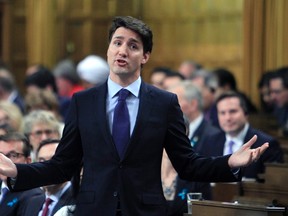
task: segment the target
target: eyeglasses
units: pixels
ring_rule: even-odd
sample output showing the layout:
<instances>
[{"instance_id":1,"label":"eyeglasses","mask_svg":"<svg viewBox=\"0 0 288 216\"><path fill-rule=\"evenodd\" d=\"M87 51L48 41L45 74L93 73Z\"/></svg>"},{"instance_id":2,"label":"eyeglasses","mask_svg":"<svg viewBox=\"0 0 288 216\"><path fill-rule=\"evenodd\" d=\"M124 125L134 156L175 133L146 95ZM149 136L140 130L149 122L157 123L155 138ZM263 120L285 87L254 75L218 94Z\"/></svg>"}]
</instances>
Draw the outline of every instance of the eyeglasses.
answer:
<instances>
[{"instance_id":1,"label":"eyeglasses","mask_svg":"<svg viewBox=\"0 0 288 216\"><path fill-rule=\"evenodd\" d=\"M50 136L56 132L57 131L53 130L48 129L46 130L38 130L34 132L31 132L30 135L32 135L38 138L42 136L44 134L48 136Z\"/></svg>"},{"instance_id":2,"label":"eyeglasses","mask_svg":"<svg viewBox=\"0 0 288 216\"><path fill-rule=\"evenodd\" d=\"M285 89L270 89L270 94L274 94L278 95L282 93Z\"/></svg>"},{"instance_id":3,"label":"eyeglasses","mask_svg":"<svg viewBox=\"0 0 288 216\"><path fill-rule=\"evenodd\" d=\"M21 157L25 156L25 154L12 151L13 152L10 152L6 154L4 154L5 156L12 160L15 160Z\"/></svg>"}]
</instances>

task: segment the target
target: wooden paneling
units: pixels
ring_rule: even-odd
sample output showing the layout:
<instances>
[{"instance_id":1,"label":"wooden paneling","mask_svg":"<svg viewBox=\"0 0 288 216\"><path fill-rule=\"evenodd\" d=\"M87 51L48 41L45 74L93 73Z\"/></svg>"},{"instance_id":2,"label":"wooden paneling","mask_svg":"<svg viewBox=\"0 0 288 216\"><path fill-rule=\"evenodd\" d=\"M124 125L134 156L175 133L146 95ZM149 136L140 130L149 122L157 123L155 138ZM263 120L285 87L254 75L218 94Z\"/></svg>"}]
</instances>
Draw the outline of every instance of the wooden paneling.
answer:
<instances>
[{"instance_id":1,"label":"wooden paneling","mask_svg":"<svg viewBox=\"0 0 288 216\"><path fill-rule=\"evenodd\" d=\"M181 61L188 59L194 60L202 64L205 68L210 69L221 66L230 69L236 76L241 90L243 82L242 69L242 39L242 7L243 1L239 0L235 1L230 1L220 0L214 1L206 0L202 1L192 0L187 0L175 1L171 0L165 1L150 1L142 7L143 18L151 27L154 33L154 49L151 60L151 66L168 66L177 70Z\"/></svg>"},{"instance_id":2,"label":"wooden paneling","mask_svg":"<svg viewBox=\"0 0 288 216\"><path fill-rule=\"evenodd\" d=\"M21 72L23 73L24 64L34 63L38 59L51 66L62 58L70 56L76 63L90 53L106 57L108 29L112 18L118 15L130 15L142 19L149 24L154 34L154 47L151 58L143 72L144 79L149 82L149 73L154 66L166 66L176 69L182 60L190 59L200 62L206 69L212 69L219 66L226 67L235 74L240 89L251 95L254 102L258 100L257 82L264 69L271 68L288 62L288 46L283 45L288 35L288 22L285 22L285 12L288 8L288 2L284 0L275 1L271 0L263 1L237 0L157 0L61 0L15 0L5 3L3 42L3 59L15 66L16 75L21 77L20 71L17 67L21 64ZM264 48L262 44L268 44Z\"/></svg>"}]
</instances>

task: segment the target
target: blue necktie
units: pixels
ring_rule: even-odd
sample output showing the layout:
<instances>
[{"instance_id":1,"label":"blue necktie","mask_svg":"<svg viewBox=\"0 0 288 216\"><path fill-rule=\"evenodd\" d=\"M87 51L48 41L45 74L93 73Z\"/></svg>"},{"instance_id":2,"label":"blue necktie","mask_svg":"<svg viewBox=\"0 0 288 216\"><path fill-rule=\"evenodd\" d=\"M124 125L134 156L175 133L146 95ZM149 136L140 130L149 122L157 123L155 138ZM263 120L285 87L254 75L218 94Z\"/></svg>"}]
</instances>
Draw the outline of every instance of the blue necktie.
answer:
<instances>
[{"instance_id":1,"label":"blue necktie","mask_svg":"<svg viewBox=\"0 0 288 216\"><path fill-rule=\"evenodd\" d=\"M230 140L228 143L228 148L229 146L228 150L228 154L233 154L233 147L235 143L233 140Z\"/></svg>"},{"instance_id":2,"label":"blue necktie","mask_svg":"<svg viewBox=\"0 0 288 216\"><path fill-rule=\"evenodd\" d=\"M120 158L122 159L124 155L125 149L129 141L130 137L130 125L129 114L128 109L126 103L126 99L130 93L129 91L125 89L121 89L118 94L118 102L116 106L115 106L113 122L112 133L113 138Z\"/></svg>"},{"instance_id":3,"label":"blue necktie","mask_svg":"<svg viewBox=\"0 0 288 216\"><path fill-rule=\"evenodd\" d=\"M5 187L3 187L1 191L1 198L0 203L3 201L6 195L9 191L9 189Z\"/></svg>"}]
</instances>

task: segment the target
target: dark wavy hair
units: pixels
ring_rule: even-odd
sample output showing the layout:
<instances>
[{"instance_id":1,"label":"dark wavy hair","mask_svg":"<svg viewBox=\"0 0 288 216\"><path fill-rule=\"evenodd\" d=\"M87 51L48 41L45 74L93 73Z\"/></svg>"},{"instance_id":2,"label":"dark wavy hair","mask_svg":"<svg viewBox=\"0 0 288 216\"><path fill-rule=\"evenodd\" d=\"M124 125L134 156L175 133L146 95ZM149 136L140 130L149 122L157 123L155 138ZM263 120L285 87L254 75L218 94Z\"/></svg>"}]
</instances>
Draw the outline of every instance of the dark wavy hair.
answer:
<instances>
[{"instance_id":1,"label":"dark wavy hair","mask_svg":"<svg viewBox=\"0 0 288 216\"><path fill-rule=\"evenodd\" d=\"M134 18L130 16L118 16L113 19L112 24L109 31L109 44L115 32L119 27L123 27L131 30L137 33L140 37L142 41L143 45L144 53L150 52L151 53L152 52L153 42L153 36L152 32L148 26L142 21L138 19Z\"/></svg>"}]
</instances>

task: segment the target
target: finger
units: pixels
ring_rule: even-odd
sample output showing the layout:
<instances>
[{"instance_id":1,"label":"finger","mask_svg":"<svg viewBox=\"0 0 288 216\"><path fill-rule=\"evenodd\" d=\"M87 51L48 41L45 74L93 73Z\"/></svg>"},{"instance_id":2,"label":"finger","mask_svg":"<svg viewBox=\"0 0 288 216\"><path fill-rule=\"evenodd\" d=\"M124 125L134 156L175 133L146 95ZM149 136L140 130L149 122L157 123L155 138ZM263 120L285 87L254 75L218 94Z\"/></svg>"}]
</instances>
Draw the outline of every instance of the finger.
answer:
<instances>
[{"instance_id":1,"label":"finger","mask_svg":"<svg viewBox=\"0 0 288 216\"><path fill-rule=\"evenodd\" d=\"M264 153L265 150L269 147L269 143L267 142L265 143L260 147L259 146L260 150L260 155Z\"/></svg>"},{"instance_id":2,"label":"finger","mask_svg":"<svg viewBox=\"0 0 288 216\"><path fill-rule=\"evenodd\" d=\"M252 150L254 150L252 153L252 161L257 162L257 161L259 158L261 154L260 155L261 151L260 147Z\"/></svg>"},{"instance_id":3,"label":"finger","mask_svg":"<svg viewBox=\"0 0 288 216\"><path fill-rule=\"evenodd\" d=\"M243 145L243 147L247 148L251 148L251 146L255 143L257 139L257 135L254 135L250 140Z\"/></svg>"}]
</instances>

